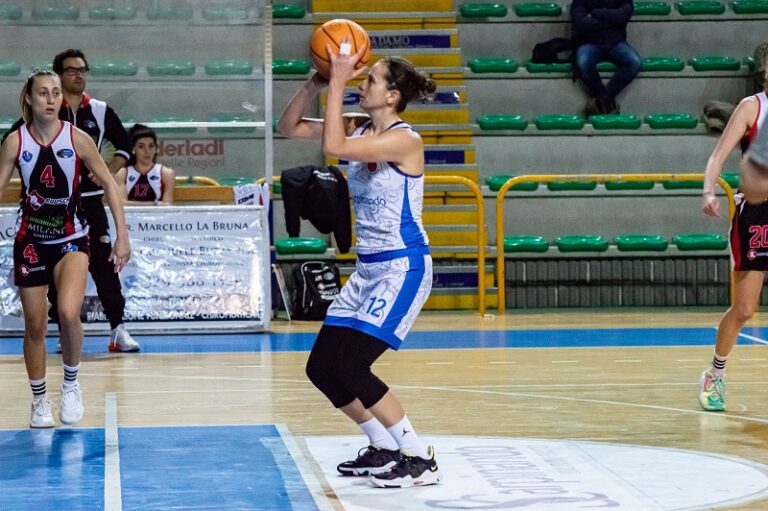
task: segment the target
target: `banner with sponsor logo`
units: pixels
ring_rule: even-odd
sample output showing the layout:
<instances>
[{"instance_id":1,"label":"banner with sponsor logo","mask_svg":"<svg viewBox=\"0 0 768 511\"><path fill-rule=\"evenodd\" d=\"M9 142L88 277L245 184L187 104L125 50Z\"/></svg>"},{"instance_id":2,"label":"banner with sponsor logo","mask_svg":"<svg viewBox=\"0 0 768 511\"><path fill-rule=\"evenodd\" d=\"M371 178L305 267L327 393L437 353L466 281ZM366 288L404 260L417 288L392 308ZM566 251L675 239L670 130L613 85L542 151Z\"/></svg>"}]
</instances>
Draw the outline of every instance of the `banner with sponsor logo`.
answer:
<instances>
[{"instance_id":1,"label":"banner with sponsor logo","mask_svg":"<svg viewBox=\"0 0 768 511\"><path fill-rule=\"evenodd\" d=\"M214 206L142 207L126 207L126 217L131 240L132 258L120 276L126 302L125 320L131 330L183 331L197 330L216 331L238 330L259 331L268 329L271 311L270 290L269 237L266 210L261 206ZM23 322L17 290L12 286L13 244L16 208L0 208L0 329L0 333L23 332ZM109 328L90 276L81 315L86 331L105 330Z\"/></svg>"}]
</instances>

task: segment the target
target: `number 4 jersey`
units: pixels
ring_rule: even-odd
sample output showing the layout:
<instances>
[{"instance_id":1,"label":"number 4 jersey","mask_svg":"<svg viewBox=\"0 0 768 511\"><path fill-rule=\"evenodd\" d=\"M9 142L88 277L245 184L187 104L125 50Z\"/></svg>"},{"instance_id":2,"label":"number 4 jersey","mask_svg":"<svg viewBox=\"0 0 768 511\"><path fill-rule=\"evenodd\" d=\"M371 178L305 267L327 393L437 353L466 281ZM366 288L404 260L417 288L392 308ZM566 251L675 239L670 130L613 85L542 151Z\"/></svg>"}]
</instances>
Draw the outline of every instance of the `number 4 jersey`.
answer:
<instances>
[{"instance_id":1,"label":"number 4 jersey","mask_svg":"<svg viewBox=\"0 0 768 511\"><path fill-rule=\"evenodd\" d=\"M50 144L44 145L36 141L25 123L18 131L19 143L17 163L22 183L20 206L16 229L16 241L33 241L46 244L59 243L84 236L87 232L85 222L80 216L80 194L79 190L81 161L75 150L73 140L74 128L69 122L61 121L61 128Z\"/></svg>"}]
</instances>

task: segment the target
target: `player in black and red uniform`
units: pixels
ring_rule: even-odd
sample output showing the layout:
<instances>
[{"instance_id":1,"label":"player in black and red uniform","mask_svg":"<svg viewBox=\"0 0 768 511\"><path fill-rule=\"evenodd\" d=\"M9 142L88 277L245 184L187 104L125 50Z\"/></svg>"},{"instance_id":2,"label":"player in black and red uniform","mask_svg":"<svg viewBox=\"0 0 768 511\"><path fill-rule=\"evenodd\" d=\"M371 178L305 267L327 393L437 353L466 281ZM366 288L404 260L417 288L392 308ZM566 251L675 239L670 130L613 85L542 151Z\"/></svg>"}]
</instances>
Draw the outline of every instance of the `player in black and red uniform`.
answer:
<instances>
[{"instance_id":1,"label":"player in black and red uniform","mask_svg":"<svg viewBox=\"0 0 768 511\"><path fill-rule=\"evenodd\" d=\"M718 328L712 365L700 374L699 404L703 409L713 411L724 411L726 397L725 368L727 359L744 324L752 317L759 302L765 274L768 269L768 203L763 195L761 200L748 203L744 196L752 192L751 173L742 171L742 194L737 195L737 205L730 232L731 260L735 285L734 301L721 320ZM743 99L735 109L708 161L705 173L702 211L709 216L720 216L719 201L714 192L716 181L729 154L740 144L743 152L747 150L760 131L767 129L765 123L768 113L768 76L764 76L764 91Z\"/></svg>"},{"instance_id":2,"label":"player in black and red uniform","mask_svg":"<svg viewBox=\"0 0 768 511\"><path fill-rule=\"evenodd\" d=\"M136 124L128 131L132 144L132 156L127 167L120 169L115 176L115 180L120 188L121 195L129 204L146 205L173 205L175 185L175 173L173 169L156 162L157 150L157 137L155 131L141 124Z\"/></svg>"},{"instance_id":3,"label":"player in black and red uniform","mask_svg":"<svg viewBox=\"0 0 768 511\"><path fill-rule=\"evenodd\" d=\"M14 169L18 168L22 183L22 191L14 245L14 279L19 291L25 320L24 359L33 394L30 425L34 427L52 427L54 423L45 387L46 363L45 339L48 315L47 292L49 285L56 284L59 299L57 304L64 369L64 381L61 387L60 421L72 425L83 417L82 395L77 380L80 363L83 335L80 312L84 296L89 257L87 230L80 207L80 174L85 164L103 184L115 222L118 235L110 259L118 272L130 258L130 249L122 206L115 183L90 137L67 122L57 119L62 99L60 78L51 70L37 70L27 78L20 100L24 124L3 142L0 152L0 191L8 182Z\"/></svg>"},{"instance_id":4,"label":"player in black and red uniform","mask_svg":"<svg viewBox=\"0 0 768 511\"><path fill-rule=\"evenodd\" d=\"M130 141L120 119L111 107L104 102L90 97L85 91L89 69L86 58L81 50L69 49L56 54L53 61L53 70L60 76L64 99L58 115L61 120L68 121L89 135L101 151L105 139L115 147L115 153L108 166L113 175L127 163L130 151ZM119 279L109 258L111 243L106 213L102 202L103 190L91 177L90 169L85 169L81 174L81 190L83 213L90 227L91 255L89 270L95 283L98 295L111 328L109 347L110 351L129 352L139 351L140 346L126 330L123 319L125 303ZM56 320L56 290L52 285L48 297L52 305L51 312L52 319ZM24 121L18 120L8 133L18 128Z\"/></svg>"}]
</instances>

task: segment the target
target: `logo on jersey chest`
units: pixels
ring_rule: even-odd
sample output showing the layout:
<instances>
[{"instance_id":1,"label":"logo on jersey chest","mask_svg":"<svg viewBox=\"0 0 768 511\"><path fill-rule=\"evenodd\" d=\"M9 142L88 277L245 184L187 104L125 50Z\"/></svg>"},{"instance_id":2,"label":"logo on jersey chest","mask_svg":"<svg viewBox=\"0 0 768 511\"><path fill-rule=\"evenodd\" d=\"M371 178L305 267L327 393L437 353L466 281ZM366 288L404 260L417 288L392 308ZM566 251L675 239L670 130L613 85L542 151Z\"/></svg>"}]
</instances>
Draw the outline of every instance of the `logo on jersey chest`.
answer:
<instances>
[{"instance_id":1,"label":"logo on jersey chest","mask_svg":"<svg viewBox=\"0 0 768 511\"><path fill-rule=\"evenodd\" d=\"M25 150L26 151L23 151L21 156L22 158L25 162L29 162L32 160L33 156L29 151Z\"/></svg>"},{"instance_id":2,"label":"logo on jersey chest","mask_svg":"<svg viewBox=\"0 0 768 511\"><path fill-rule=\"evenodd\" d=\"M95 128L97 125L94 121L90 120L86 120L84 123L85 128L90 129Z\"/></svg>"},{"instance_id":3,"label":"logo on jersey chest","mask_svg":"<svg viewBox=\"0 0 768 511\"><path fill-rule=\"evenodd\" d=\"M56 155L61 158L70 158L74 156L74 151L70 149L66 148L64 148L57 151Z\"/></svg>"}]
</instances>

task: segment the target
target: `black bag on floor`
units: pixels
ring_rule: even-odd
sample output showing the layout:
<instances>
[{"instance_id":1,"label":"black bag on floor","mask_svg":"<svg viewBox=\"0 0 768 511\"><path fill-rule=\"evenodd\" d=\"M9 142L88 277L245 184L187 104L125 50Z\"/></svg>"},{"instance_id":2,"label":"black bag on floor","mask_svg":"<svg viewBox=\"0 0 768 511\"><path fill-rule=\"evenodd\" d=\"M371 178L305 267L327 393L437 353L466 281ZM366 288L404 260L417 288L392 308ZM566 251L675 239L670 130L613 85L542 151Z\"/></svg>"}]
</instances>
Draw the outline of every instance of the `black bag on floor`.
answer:
<instances>
[{"instance_id":1,"label":"black bag on floor","mask_svg":"<svg viewBox=\"0 0 768 511\"><path fill-rule=\"evenodd\" d=\"M306 320L324 320L327 310L335 296L339 294L341 287L340 274L337 266L332 263L321 261L308 261L301 264L294 269L295 294L292 315L295 319Z\"/></svg>"}]
</instances>

